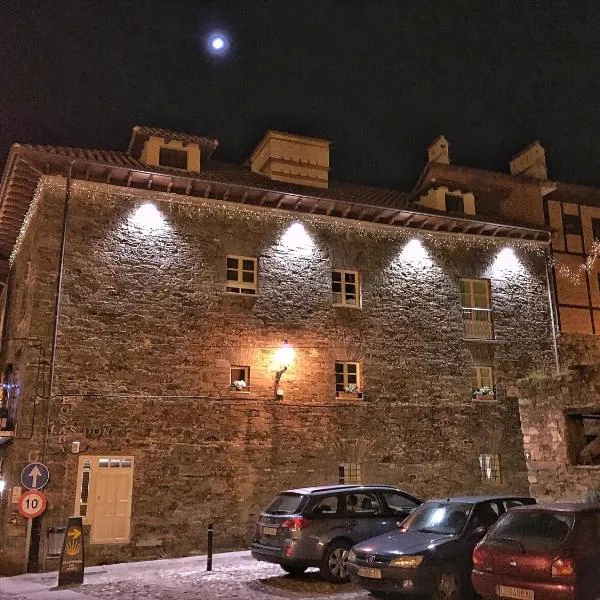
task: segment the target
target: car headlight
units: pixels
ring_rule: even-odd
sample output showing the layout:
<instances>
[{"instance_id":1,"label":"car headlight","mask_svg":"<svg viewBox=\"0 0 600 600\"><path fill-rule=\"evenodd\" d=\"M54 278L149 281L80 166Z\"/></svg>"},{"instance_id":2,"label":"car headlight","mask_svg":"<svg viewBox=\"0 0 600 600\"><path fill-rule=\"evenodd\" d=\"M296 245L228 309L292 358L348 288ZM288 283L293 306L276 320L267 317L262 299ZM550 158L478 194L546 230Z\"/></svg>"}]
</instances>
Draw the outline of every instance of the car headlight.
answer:
<instances>
[{"instance_id":1,"label":"car headlight","mask_svg":"<svg viewBox=\"0 0 600 600\"><path fill-rule=\"evenodd\" d=\"M389 564L390 567L411 568L415 568L419 567L425 557L422 555L410 555L408 556L404 556L391 560Z\"/></svg>"},{"instance_id":2,"label":"car headlight","mask_svg":"<svg viewBox=\"0 0 600 600\"><path fill-rule=\"evenodd\" d=\"M345 559L349 562L354 562L356 558L356 553L355 555L354 551L350 550L347 555Z\"/></svg>"}]
</instances>

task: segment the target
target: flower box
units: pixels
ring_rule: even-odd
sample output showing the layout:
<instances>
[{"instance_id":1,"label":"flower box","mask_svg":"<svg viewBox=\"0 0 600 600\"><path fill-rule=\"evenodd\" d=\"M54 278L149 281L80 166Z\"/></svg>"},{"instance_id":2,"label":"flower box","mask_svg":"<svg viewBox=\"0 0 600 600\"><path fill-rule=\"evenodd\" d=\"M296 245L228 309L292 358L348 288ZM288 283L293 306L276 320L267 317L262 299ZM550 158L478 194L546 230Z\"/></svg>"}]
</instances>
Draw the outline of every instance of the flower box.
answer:
<instances>
[{"instance_id":1,"label":"flower box","mask_svg":"<svg viewBox=\"0 0 600 600\"><path fill-rule=\"evenodd\" d=\"M339 399L345 400L356 399L361 399L363 398L363 394L364 393L355 391L356 392L337 391L335 396Z\"/></svg>"},{"instance_id":2,"label":"flower box","mask_svg":"<svg viewBox=\"0 0 600 600\"><path fill-rule=\"evenodd\" d=\"M243 388L239 388L233 385L232 384L229 388L230 391L236 394L242 394L246 393L246 394L250 392L250 386L247 386Z\"/></svg>"}]
</instances>

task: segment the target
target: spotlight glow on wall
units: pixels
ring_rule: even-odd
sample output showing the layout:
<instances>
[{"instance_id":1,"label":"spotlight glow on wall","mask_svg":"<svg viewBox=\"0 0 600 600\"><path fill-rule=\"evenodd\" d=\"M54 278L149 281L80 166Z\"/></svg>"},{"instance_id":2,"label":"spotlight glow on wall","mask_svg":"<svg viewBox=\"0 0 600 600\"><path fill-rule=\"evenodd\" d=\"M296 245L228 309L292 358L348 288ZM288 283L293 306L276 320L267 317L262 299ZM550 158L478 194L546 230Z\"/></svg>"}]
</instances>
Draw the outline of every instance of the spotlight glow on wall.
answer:
<instances>
[{"instance_id":1,"label":"spotlight glow on wall","mask_svg":"<svg viewBox=\"0 0 600 600\"><path fill-rule=\"evenodd\" d=\"M151 203L145 203L137 208L129 220L130 224L140 229L146 233L155 233L167 228L167 224L163 216L155 206Z\"/></svg>"},{"instance_id":2,"label":"spotlight glow on wall","mask_svg":"<svg viewBox=\"0 0 600 600\"><path fill-rule=\"evenodd\" d=\"M311 256L314 251L314 243L304 226L300 223L296 222L291 225L284 233L281 238L280 243L287 248L305 256Z\"/></svg>"},{"instance_id":3,"label":"spotlight glow on wall","mask_svg":"<svg viewBox=\"0 0 600 600\"><path fill-rule=\"evenodd\" d=\"M494 260L491 268L493 277L499 277L525 273L526 270L512 247L504 247L499 251Z\"/></svg>"},{"instance_id":4,"label":"spotlight glow on wall","mask_svg":"<svg viewBox=\"0 0 600 600\"><path fill-rule=\"evenodd\" d=\"M433 262L427 249L423 244L421 240L417 238L409 240L400 253L398 258L401 263L408 265L414 268L426 268L432 266Z\"/></svg>"}]
</instances>

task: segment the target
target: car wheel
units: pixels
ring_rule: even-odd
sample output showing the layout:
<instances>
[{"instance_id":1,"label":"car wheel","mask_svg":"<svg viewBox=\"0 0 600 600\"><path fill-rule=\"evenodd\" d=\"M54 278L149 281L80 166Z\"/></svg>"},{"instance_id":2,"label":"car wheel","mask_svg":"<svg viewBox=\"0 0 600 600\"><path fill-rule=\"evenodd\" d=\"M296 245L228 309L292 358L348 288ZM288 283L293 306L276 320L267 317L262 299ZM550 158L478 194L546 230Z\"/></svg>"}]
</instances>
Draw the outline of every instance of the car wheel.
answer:
<instances>
[{"instance_id":1,"label":"car wheel","mask_svg":"<svg viewBox=\"0 0 600 600\"><path fill-rule=\"evenodd\" d=\"M433 596L433 600L463 600L463 583L460 575L453 567L445 566L440 569L437 577L436 590Z\"/></svg>"},{"instance_id":2,"label":"car wheel","mask_svg":"<svg viewBox=\"0 0 600 600\"><path fill-rule=\"evenodd\" d=\"M342 539L331 543L326 550L321 564L320 571L323 578L328 581L335 583L342 583L348 581L349 577L346 560L350 548L350 544Z\"/></svg>"},{"instance_id":3,"label":"car wheel","mask_svg":"<svg viewBox=\"0 0 600 600\"><path fill-rule=\"evenodd\" d=\"M306 567L297 566L291 565L280 565L283 570L287 573L293 576L299 576L303 574L306 570Z\"/></svg>"}]
</instances>

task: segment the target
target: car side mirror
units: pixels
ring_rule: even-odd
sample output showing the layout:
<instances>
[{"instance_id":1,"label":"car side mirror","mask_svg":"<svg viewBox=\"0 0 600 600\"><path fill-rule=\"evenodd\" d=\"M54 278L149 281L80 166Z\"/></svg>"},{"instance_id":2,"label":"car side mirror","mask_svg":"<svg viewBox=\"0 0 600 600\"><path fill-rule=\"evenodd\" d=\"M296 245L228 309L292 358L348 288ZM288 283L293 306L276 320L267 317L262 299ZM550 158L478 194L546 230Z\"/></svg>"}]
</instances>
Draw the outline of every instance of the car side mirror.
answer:
<instances>
[{"instance_id":1,"label":"car side mirror","mask_svg":"<svg viewBox=\"0 0 600 600\"><path fill-rule=\"evenodd\" d=\"M487 530L487 528L483 526L479 526L472 530L470 536L471 538L479 540L486 534Z\"/></svg>"}]
</instances>

